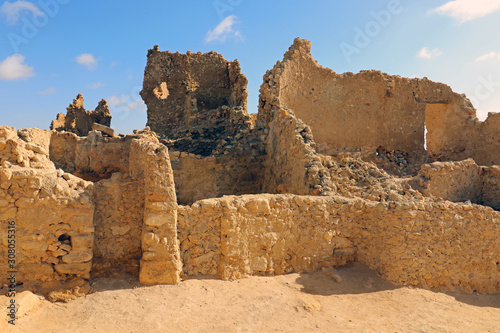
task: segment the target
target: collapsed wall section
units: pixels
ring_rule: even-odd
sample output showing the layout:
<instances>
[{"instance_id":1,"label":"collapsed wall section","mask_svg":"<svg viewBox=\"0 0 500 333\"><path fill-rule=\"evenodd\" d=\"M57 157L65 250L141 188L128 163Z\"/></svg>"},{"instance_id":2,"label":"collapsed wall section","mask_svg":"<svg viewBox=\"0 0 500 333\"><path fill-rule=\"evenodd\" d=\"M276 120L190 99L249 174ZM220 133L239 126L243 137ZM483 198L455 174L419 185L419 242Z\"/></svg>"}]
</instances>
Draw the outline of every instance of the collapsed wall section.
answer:
<instances>
[{"instance_id":1,"label":"collapsed wall section","mask_svg":"<svg viewBox=\"0 0 500 333\"><path fill-rule=\"evenodd\" d=\"M0 252L0 277L5 282L9 271L15 270L17 283L42 292L59 288L65 284L71 283L75 286L82 286L90 274L94 236L93 215L94 207L91 200L93 188L93 184L56 169L48 157L47 143L49 136L38 130L20 130L20 137L14 129L6 126L0 128L0 154L1 158L0 175L0 234L2 245ZM14 239L15 263L7 262L9 245L8 241ZM36 144L36 138L41 138L41 145ZM15 229L15 233L8 232Z\"/></svg>"},{"instance_id":2,"label":"collapsed wall section","mask_svg":"<svg viewBox=\"0 0 500 333\"><path fill-rule=\"evenodd\" d=\"M500 243L497 237L500 231L500 214L487 207L446 202L426 202L418 200L407 202L372 202L360 199L350 199L334 196L326 197L282 195L245 196L203 200L188 206L179 206L179 236L186 275L211 274L223 279L234 279L249 275L263 275L310 271L323 267L341 265L354 260L361 262L376 270L389 281L398 285L411 285L431 289L468 292L495 293L500 292Z\"/></svg>"}]
</instances>

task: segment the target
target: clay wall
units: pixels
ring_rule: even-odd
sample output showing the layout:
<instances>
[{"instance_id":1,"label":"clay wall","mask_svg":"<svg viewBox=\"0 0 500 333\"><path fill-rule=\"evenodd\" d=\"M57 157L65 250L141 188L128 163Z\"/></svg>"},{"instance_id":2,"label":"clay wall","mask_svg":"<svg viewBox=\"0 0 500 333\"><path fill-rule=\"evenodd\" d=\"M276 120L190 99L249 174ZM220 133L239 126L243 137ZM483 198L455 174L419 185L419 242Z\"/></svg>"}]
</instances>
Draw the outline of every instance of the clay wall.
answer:
<instances>
[{"instance_id":1,"label":"clay wall","mask_svg":"<svg viewBox=\"0 0 500 333\"><path fill-rule=\"evenodd\" d=\"M431 195L455 202L463 202L468 200L474 203L480 204L482 195L483 188L482 183L481 170L476 163L471 159L458 162L437 162L422 165L419 175L422 179L422 186L425 188L424 195Z\"/></svg>"},{"instance_id":2,"label":"clay wall","mask_svg":"<svg viewBox=\"0 0 500 333\"><path fill-rule=\"evenodd\" d=\"M2 247L0 249L0 278L6 282L8 272L12 270L7 264L8 244L9 226L15 226L15 243L16 259L15 266L17 283L22 283L27 287L41 291L58 289L62 283L70 281L81 285L82 278L88 278L91 268L93 237L94 239L93 214L94 209L91 199L93 184L55 169L54 165L49 161L46 146L47 140L42 140L42 146L26 138L38 137L48 139L48 136L39 131L21 131L23 140L17 134L14 128L0 127L0 151L3 161L0 170L0 234ZM31 132L34 136L25 136Z\"/></svg>"},{"instance_id":3,"label":"clay wall","mask_svg":"<svg viewBox=\"0 0 500 333\"><path fill-rule=\"evenodd\" d=\"M268 126L268 132L266 144L267 156L267 161L262 192L267 193L290 193L304 195L312 194L317 195L322 194L326 194L334 190L331 183L329 172L323 165L320 158L315 149L316 145L312 136L311 129L299 119L296 118L290 110L283 109L274 113Z\"/></svg>"},{"instance_id":4,"label":"clay wall","mask_svg":"<svg viewBox=\"0 0 500 333\"><path fill-rule=\"evenodd\" d=\"M114 173L111 178L102 180L95 183L94 187L93 200L95 204L95 210L93 218L95 230L95 240L93 250L94 255L92 272L94 276L109 276L114 274L121 275L128 274L137 276L139 272L139 264L142 256L141 245L141 238L144 214L144 181L131 178L128 174Z\"/></svg>"},{"instance_id":5,"label":"clay wall","mask_svg":"<svg viewBox=\"0 0 500 333\"><path fill-rule=\"evenodd\" d=\"M500 164L500 113L490 113L487 119L483 122L478 121L476 118L461 114L457 114L455 109L449 104L441 103L439 104L429 104L426 108L427 143L427 147L429 154L434 160L443 161L451 160L456 161L462 160L468 158L473 158L478 165L483 165L487 166Z\"/></svg>"},{"instance_id":6,"label":"clay wall","mask_svg":"<svg viewBox=\"0 0 500 333\"><path fill-rule=\"evenodd\" d=\"M155 48L148 51L143 87L141 95L148 108L148 125L154 131L161 135L169 135L173 132L186 130L195 126L203 126L204 121L211 121L204 115L222 106L235 107L242 107L246 111L246 100L248 94L246 90L247 79L240 71L240 67L238 61L229 62L216 52L202 53L190 53L184 54L159 51L157 45Z\"/></svg>"},{"instance_id":7,"label":"clay wall","mask_svg":"<svg viewBox=\"0 0 500 333\"><path fill-rule=\"evenodd\" d=\"M203 200L179 209L179 235L184 263L184 271L186 275L209 274L225 279L234 279L249 275L262 275L309 271L324 267L341 265L353 260L357 260L380 272L387 280L398 285L412 285L430 289L451 290L466 292L498 293L500 289L500 278L498 259L500 255L500 244L497 236L500 230L500 214L487 207L446 202L426 202L418 200L411 202L376 202L332 196L328 197L279 195L245 196Z\"/></svg>"},{"instance_id":8,"label":"clay wall","mask_svg":"<svg viewBox=\"0 0 500 333\"><path fill-rule=\"evenodd\" d=\"M113 173L118 172L127 174L128 170L130 145L133 139L139 138L137 135L129 135L122 137L104 137L99 131L91 131L87 137L79 137L75 134L67 132L63 133L56 132L52 132L50 147L50 156L56 166L57 167L89 181L96 181L110 178Z\"/></svg>"},{"instance_id":9,"label":"clay wall","mask_svg":"<svg viewBox=\"0 0 500 333\"><path fill-rule=\"evenodd\" d=\"M494 209L500 212L500 166L494 166L490 167L481 167L482 175L482 184L481 203Z\"/></svg>"},{"instance_id":10,"label":"clay wall","mask_svg":"<svg viewBox=\"0 0 500 333\"><path fill-rule=\"evenodd\" d=\"M342 152L360 152L364 158L382 164L389 171L397 173L416 173L420 165L426 161L424 134L426 125L428 128L427 143L431 157L435 160L445 161L472 158L480 165L498 164L500 116L492 115L483 123L477 120L475 110L466 96L454 93L447 85L423 79L408 79L371 70L354 74L350 73L338 74L331 70L320 66L312 57L310 51L311 43L297 38L282 61L277 63L274 68L266 73L261 89L259 118L261 122L269 122L278 106L293 110L296 116L310 126L320 153L333 155ZM395 164L393 169L386 164Z\"/></svg>"}]
</instances>

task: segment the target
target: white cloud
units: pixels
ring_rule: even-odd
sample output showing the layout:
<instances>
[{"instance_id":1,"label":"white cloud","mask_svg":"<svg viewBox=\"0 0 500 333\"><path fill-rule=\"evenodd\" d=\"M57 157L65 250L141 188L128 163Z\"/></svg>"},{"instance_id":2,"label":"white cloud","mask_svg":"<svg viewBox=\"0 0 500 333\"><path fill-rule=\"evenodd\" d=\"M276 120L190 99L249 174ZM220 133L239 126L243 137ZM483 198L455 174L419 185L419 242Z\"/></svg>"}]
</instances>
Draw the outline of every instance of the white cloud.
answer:
<instances>
[{"instance_id":1,"label":"white cloud","mask_svg":"<svg viewBox=\"0 0 500 333\"><path fill-rule=\"evenodd\" d=\"M29 66L24 63L25 57L20 54L15 54L8 57L0 63L0 80L12 80L25 79L34 76L34 68Z\"/></svg>"},{"instance_id":2,"label":"white cloud","mask_svg":"<svg viewBox=\"0 0 500 333\"><path fill-rule=\"evenodd\" d=\"M145 112L146 110L146 106L143 101L142 99L134 99L132 100L130 96L117 96L115 95L108 98L107 99L108 105L112 107L121 108L123 112L124 111L132 111L137 110L141 112Z\"/></svg>"},{"instance_id":3,"label":"white cloud","mask_svg":"<svg viewBox=\"0 0 500 333\"><path fill-rule=\"evenodd\" d=\"M126 110L131 111L138 109L142 109L139 111L144 111L145 107L144 101L142 99L138 99L138 100L133 101L128 104L126 108Z\"/></svg>"},{"instance_id":4,"label":"white cloud","mask_svg":"<svg viewBox=\"0 0 500 333\"><path fill-rule=\"evenodd\" d=\"M441 50L437 48L433 49L432 50L427 47L423 47L419 52L417 55L418 58L427 59L429 59L443 55Z\"/></svg>"},{"instance_id":5,"label":"white cloud","mask_svg":"<svg viewBox=\"0 0 500 333\"><path fill-rule=\"evenodd\" d=\"M42 95L49 95L53 94L57 92L57 89L55 87L51 87L49 88L48 88L42 91L38 91L37 94Z\"/></svg>"},{"instance_id":6,"label":"white cloud","mask_svg":"<svg viewBox=\"0 0 500 333\"><path fill-rule=\"evenodd\" d=\"M458 20L462 23L483 17L492 13L500 9L500 0L454 0L450 1L443 5L430 11L430 13L438 13L436 14L446 15Z\"/></svg>"},{"instance_id":7,"label":"white cloud","mask_svg":"<svg viewBox=\"0 0 500 333\"><path fill-rule=\"evenodd\" d=\"M93 89L98 89L105 86L106 85L101 82L98 82L88 85L88 88Z\"/></svg>"},{"instance_id":8,"label":"white cloud","mask_svg":"<svg viewBox=\"0 0 500 333\"><path fill-rule=\"evenodd\" d=\"M85 66L87 69L92 70L96 69L98 63L96 59L92 54L88 53L83 53L76 58L76 62Z\"/></svg>"},{"instance_id":9,"label":"white cloud","mask_svg":"<svg viewBox=\"0 0 500 333\"><path fill-rule=\"evenodd\" d=\"M25 11L29 11L35 16L43 16L44 14L36 5L28 1L19 0L12 3L7 1L0 7L0 11L5 18L8 24L13 25L17 23L20 17L21 12Z\"/></svg>"},{"instance_id":10,"label":"white cloud","mask_svg":"<svg viewBox=\"0 0 500 333\"><path fill-rule=\"evenodd\" d=\"M108 98L107 97L107 102L109 106L115 106L117 107L125 105L129 99L128 97L119 97L115 95Z\"/></svg>"},{"instance_id":11,"label":"white cloud","mask_svg":"<svg viewBox=\"0 0 500 333\"><path fill-rule=\"evenodd\" d=\"M230 38L241 39L241 34L239 30L234 28L235 24L239 23L235 15L230 15L222 20L213 30L209 30L205 38L205 43L209 43L213 41L218 41L223 42Z\"/></svg>"},{"instance_id":12,"label":"white cloud","mask_svg":"<svg viewBox=\"0 0 500 333\"><path fill-rule=\"evenodd\" d=\"M500 61L500 53L498 53L491 51L493 52L488 53L478 57L479 58L475 59L475 62L481 62L492 59L496 59Z\"/></svg>"}]
</instances>

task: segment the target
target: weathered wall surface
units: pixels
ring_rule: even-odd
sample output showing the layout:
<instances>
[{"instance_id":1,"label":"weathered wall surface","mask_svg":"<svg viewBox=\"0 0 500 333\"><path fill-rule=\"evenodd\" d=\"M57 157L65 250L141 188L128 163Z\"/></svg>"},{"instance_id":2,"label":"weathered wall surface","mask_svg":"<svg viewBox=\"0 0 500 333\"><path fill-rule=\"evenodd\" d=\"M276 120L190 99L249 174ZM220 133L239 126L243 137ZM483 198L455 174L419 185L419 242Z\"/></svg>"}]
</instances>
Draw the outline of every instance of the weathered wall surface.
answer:
<instances>
[{"instance_id":1,"label":"weathered wall surface","mask_svg":"<svg viewBox=\"0 0 500 333\"><path fill-rule=\"evenodd\" d=\"M259 119L264 122L270 120L277 107L285 107L290 109L311 128L320 153L333 154L340 152L360 152L364 158L386 164L394 164L394 168L385 166L392 172L415 173L426 158L424 143L424 131L426 124L429 130L427 141L432 157L441 160L461 160L472 157L481 165L498 164L500 116L490 116L486 122L480 124L475 115L475 110L466 97L455 93L446 85L423 79L408 79L371 70L354 74L350 73L338 74L327 68L321 67L312 57L310 52L311 42L297 38L282 61L277 63L274 68L266 73L261 89ZM440 111L433 107L435 103L448 105L446 112Z\"/></svg>"},{"instance_id":2,"label":"weathered wall surface","mask_svg":"<svg viewBox=\"0 0 500 333\"><path fill-rule=\"evenodd\" d=\"M182 268L182 263L179 251L179 244L177 236L177 202L173 174L169 159L168 148L151 140L134 140L131 145L130 158L130 173L133 178L144 180L144 216L141 239L142 257L140 263L139 279L142 284L176 284L180 282L180 275Z\"/></svg>"},{"instance_id":3,"label":"weathered wall surface","mask_svg":"<svg viewBox=\"0 0 500 333\"><path fill-rule=\"evenodd\" d=\"M106 100L101 100L94 111L88 111L83 107L84 100L82 95L80 93L68 107L66 116L60 112L57 116L56 120L52 121L50 128L51 130L72 132L80 136L86 136L92 129L92 123L98 123L106 126L110 126L111 120L111 115Z\"/></svg>"},{"instance_id":4,"label":"weathered wall surface","mask_svg":"<svg viewBox=\"0 0 500 333\"><path fill-rule=\"evenodd\" d=\"M268 125L268 132L266 145L267 153L267 161L262 192L267 193L291 193L305 195L312 194L316 195L329 193L334 190L328 170L322 165L320 156L315 151L316 146L310 128L299 119L296 118L290 110L282 109L278 112L274 112Z\"/></svg>"},{"instance_id":5,"label":"weathered wall surface","mask_svg":"<svg viewBox=\"0 0 500 333\"><path fill-rule=\"evenodd\" d=\"M377 270L388 280L399 285L411 285L429 288L469 292L496 293L500 292L500 273L498 261L500 254L500 214L487 207L446 202L413 201L407 202L375 202L337 197L297 196L287 195L246 196L203 200L179 209L179 235L186 275L213 274L224 279L232 279L252 274L262 275L309 271L325 266L340 265L352 260L358 260Z\"/></svg>"},{"instance_id":6,"label":"weathered wall surface","mask_svg":"<svg viewBox=\"0 0 500 333\"><path fill-rule=\"evenodd\" d=\"M169 135L173 132L187 130L203 123L208 120L207 115L222 106L235 107L242 107L246 111L246 100L248 94L246 90L247 79L240 71L239 61L228 62L220 55L215 52L205 53L190 53L184 54L159 51L157 45L155 48L148 51L143 88L141 95L148 108L148 125L154 131L161 135Z\"/></svg>"},{"instance_id":7,"label":"weathered wall surface","mask_svg":"<svg viewBox=\"0 0 500 333\"><path fill-rule=\"evenodd\" d=\"M481 196L483 188L482 183L481 171L477 164L471 159L458 162L437 162L422 165L419 175L422 178L421 185L425 188L424 195L432 195L455 202L461 202L469 200L473 203L481 203Z\"/></svg>"},{"instance_id":8,"label":"weathered wall surface","mask_svg":"<svg viewBox=\"0 0 500 333\"><path fill-rule=\"evenodd\" d=\"M23 283L27 287L34 287L41 291L57 289L61 284L76 278L88 278L91 269L92 249L94 230L92 218L94 208L91 202L93 184L55 169L54 165L48 160L48 150L32 141L28 142L18 137L14 128L0 127L0 152L2 159L0 170L0 234L2 247L0 249L0 279L7 281L8 264L7 260L8 248L8 225L15 225L16 277L18 283ZM34 135L26 136L30 131L20 131L24 139L39 136L46 145L49 136L39 131L30 132Z\"/></svg>"},{"instance_id":9,"label":"weathered wall surface","mask_svg":"<svg viewBox=\"0 0 500 333\"><path fill-rule=\"evenodd\" d=\"M490 167L481 167L482 175L482 185L481 202L482 204L493 208L498 211L500 211L500 166L494 166Z\"/></svg>"},{"instance_id":10,"label":"weathered wall surface","mask_svg":"<svg viewBox=\"0 0 500 333\"><path fill-rule=\"evenodd\" d=\"M94 276L106 276L115 274L122 275L127 274L138 275L140 260L142 256L141 239L144 215L144 182L138 179L133 179L128 174L114 173L110 179L104 179L94 184L93 200L95 204L95 210L93 218L95 230L95 240L93 249L94 255L92 272Z\"/></svg>"},{"instance_id":11,"label":"weathered wall surface","mask_svg":"<svg viewBox=\"0 0 500 333\"><path fill-rule=\"evenodd\" d=\"M169 150L169 156L174 176L176 195L179 204L190 204L196 201L209 198L218 197L219 195L217 183L217 165L213 156L206 157L178 151Z\"/></svg>"},{"instance_id":12,"label":"weathered wall surface","mask_svg":"<svg viewBox=\"0 0 500 333\"><path fill-rule=\"evenodd\" d=\"M127 174L128 170L130 145L133 140L139 137L138 135L128 135L124 137L103 137L100 131L91 131L87 137L79 137L75 134L71 133L63 133L53 132L50 144L50 156L56 166L75 175L90 181L96 181L110 178L113 173L118 172Z\"/></svg>"},{"instance_id":13,"label":"weathered wall surface","mask_svg":"<svg viewBox=\"0 0 500 333\"><path fill-rule=\"evenodd\" d=\"M468 158L473 158L477 164L487 166L500 164L500 113L490 113L486 121L482 122L478 121L475 116L469 116L466 114L458 114L451 104L429 104L426 108L427 144L429 154L434 160L443 161L451 160L456 161L462 160Z\"/></svg>"}]
</instances>

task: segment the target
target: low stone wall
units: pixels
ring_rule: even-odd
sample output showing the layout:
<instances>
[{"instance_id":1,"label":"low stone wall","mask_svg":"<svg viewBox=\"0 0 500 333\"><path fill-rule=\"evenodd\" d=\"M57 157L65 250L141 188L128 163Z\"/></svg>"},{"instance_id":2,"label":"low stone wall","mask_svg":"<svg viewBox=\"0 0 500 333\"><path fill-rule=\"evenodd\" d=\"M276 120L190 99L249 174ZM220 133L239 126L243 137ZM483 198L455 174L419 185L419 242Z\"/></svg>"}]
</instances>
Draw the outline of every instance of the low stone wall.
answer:
<instances>
[{"instance_id":1,"label":"low stone wall","mask_svg":"<svg viewBox=\"0 0 500 333\"><path fill-rule=\"evenodd\" d=\"M437 162L422 165L419 175L422 179L425 188L424 195L432 195L455 202L461 202L469 200L474 203L481 203L482 181L480 167L471 159L458 162Z\"/></svg>"},{"instance_id":2,"label":"low stone wall","mask_svg":"<svg viewBox=\"0 0 500 333\"><path fill-rule=\"evenodd\" d=\"M357 260L380 272L387 280L398 285L411 285L431 289L468 292L500 293L500 273L498 261L500 257L500 243L497 238L500 231L500 214L487 207L447 202L425 202L417 200L406 202L373 202L360 199L346 199L342 197L325 197L282 195L232 196L199 201L190 206L179 207L179 235L184 263L184 271L186 275L211 274L224 279L234 279L249 275L283 274L289 272L311 271L321 267L341 265L353 260Z\"/></svg>"}]
</instances>

